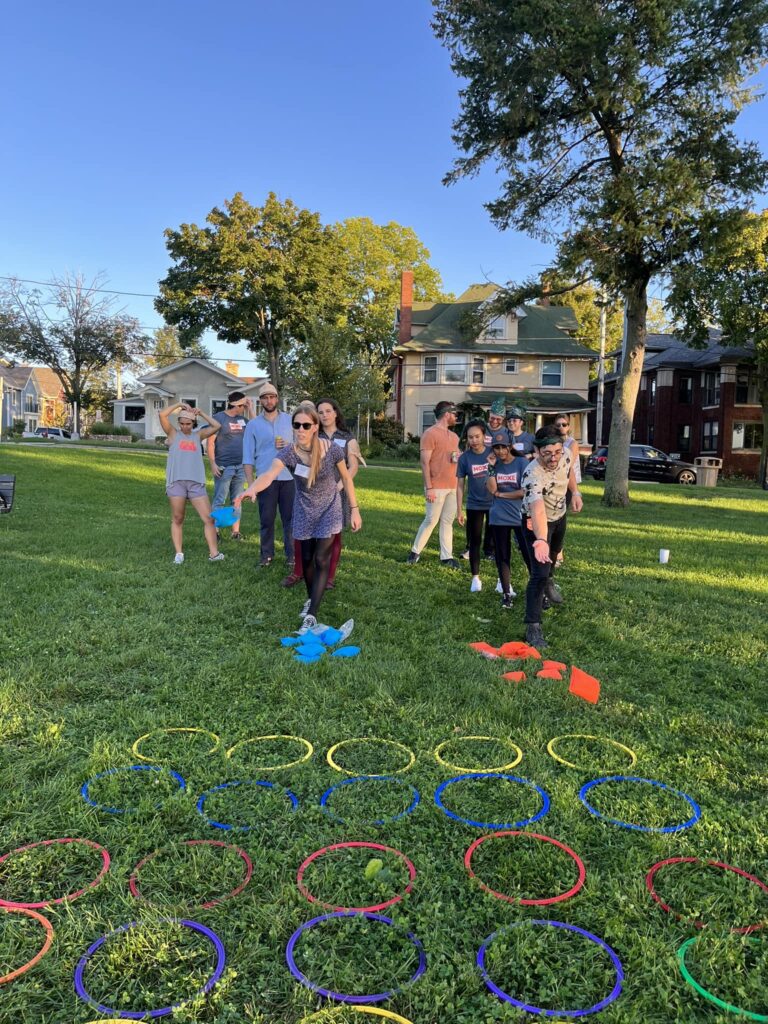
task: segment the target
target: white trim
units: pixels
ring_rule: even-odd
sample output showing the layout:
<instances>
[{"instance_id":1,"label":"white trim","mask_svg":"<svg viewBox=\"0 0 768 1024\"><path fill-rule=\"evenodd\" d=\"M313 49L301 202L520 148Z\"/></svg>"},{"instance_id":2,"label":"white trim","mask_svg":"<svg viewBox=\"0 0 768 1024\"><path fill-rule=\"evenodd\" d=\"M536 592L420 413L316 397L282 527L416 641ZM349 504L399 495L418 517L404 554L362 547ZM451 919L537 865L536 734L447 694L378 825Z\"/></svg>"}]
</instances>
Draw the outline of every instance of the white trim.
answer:
<instances>
[{"instance_id":1,"label":"white trim","mask_svg":"<svg viewBox=\"0 0 768 1024\"><path fill-rule=\"evenodd\" d=\"M421 378L420 383L430 385L435 384L439 384L440 380L440 359L438 354L428 353L424 353L421 358L420 373ZM429 367L430 371L434 370L435 379L430 381L426 380L425 376L427 368L426 363L426 359L435 359L434 367Z\"/></svg>"},{"instance_id":2,"label":"white trim","mask_svg":"<svg viewBox=\"0 0 768 1024\"><path fill-rule=\"evenodd\" d=\"M195 395L194 399L181 396L181 392L179 401L185 403L189 404L193 409L198 407L198 397Z\"/></svg>"},{"instance_id":3,"label":"white trim","mask_svg":"<svg viewBox=\"0 0 768 1024\"><path fill-rule=\"evenodd\" d=\"M135 424L145 424L147 420L147 411L146 402L142 401L124 401L122 408L122 423L126 424L130 423ZM143 408L144 414L142 418L137 420L135 419L128 420L125 414L128 406L135 408Z\"/></svg>"},{"instance_id":4,"label":"white trim","mask_svg":"<svg viewBox=\"0 0 768 1024\"><path fill-rule=\"evenodd\" d=\"M563 390L563 384L565 360L563 357L558 359L540 359L539 364L539 373L540 387L548 389ZM558 384L545 384L543 381L545 363L553 363L556 362L560 364L560 380Z\"/></svg>"},{"instance_id":5,"label":"white trim","mask_svg":"<svg viewBox=\"0 0 768 1024\"><path fill-rule=\"evenodd\" d=\"M519 369L518 365L519 361L518 357L516 355L508 358L504 355L503 360L504 364L503 371L504 374L513 375L519 375ZM514 362L515 367L512 371L507 369L507 362Z\"/></svg>"}]
</instances>

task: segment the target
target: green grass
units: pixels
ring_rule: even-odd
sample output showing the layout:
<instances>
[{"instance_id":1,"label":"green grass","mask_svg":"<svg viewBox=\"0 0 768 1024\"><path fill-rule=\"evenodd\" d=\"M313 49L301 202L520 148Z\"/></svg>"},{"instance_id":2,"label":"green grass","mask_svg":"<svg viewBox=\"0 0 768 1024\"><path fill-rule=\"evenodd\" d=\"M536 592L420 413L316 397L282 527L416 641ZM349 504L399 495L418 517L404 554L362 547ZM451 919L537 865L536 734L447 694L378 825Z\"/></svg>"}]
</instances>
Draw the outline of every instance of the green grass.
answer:
<instances>
[{"instance_id":1,"label":"green grass","mask_svg":"<svg viewBox=\"0 0 768 1024\"><path fill-rule=\"evenodd\" d=\"M604 937L621 957L627 976L622 996L600 1016L606 1024L708 1024L732 1019L700 999L679 976L675 951L696 930L659 909L645 890L644 875L657 860L684 855L725 861L768 881L766 635L768 496L758 490L635 486L629 511L602 509L599 484L585 483L586 513L571 520L561 581L566 603L545 618L550 656L599 677L603 694L596 708L568 695L566 683L500 678L513 665L484 660L466 646L473 640L497 644L523 636L521 598L509 614L499 609L493 566L483 564L484 593L470 596L468 572L452 573L438 566L434 542L416 568L403 563L423 510L418 473L380 469L360 473L363 534L346 537L336 588L322 605L323 619L335 625L354 615L360 657L299 667L278 640L296 627L303 593L279 587L282 565L258 570L257 513L246 508L243 545L223 544L227 562L209 565L196 515L188 516L185 565L173 566L162 459L150 453L1 447L0 473L17 473L17 505L0 523L0 854L25 844L66 836L86 837L108 848L113 862L105 880L78 900L43 910L57 931L53 949L34 969L3 988L1 1019L32 1024L84 1024L99 1016L72 993L76 961L100 935L132 920L146 925L103 946L86 973L92 992L114 1007L155 1007L192 995L213 964L205 938L161 921L185 914L218 932L228 953L223 983L172 1017L183 1022L297 1024L323 1004L292 979L284 963L285 942L300 924L324 910L302 898L294 881L300 863L320 846L357 839L401 849L417 866L413 892L384 912L423 941L429 960L426 974L386 1005L415 1024L487 1024L527 1019L489 994L473 963L482 940L507 924L551 916ZM438 743L470 734L517 743L525 757L510 773L535 781L552 798L551 812L530 828L571 846L587 864L587 883L575 898L546 908L498 901L466 877L462 854L481 831L450 820L434 808L433 790L452 774L431 756ZM739 877L704 865L663 868L655 878L660 896L678 912L714 921L688 958L692 972L719 996L755 1012L768 1013L766 948L725 933L727 926L768 919L767 894ZM613 984L603 953L574 936L524 925L502 935L488 952L494 979L533 1004L576 1008L599 1000ZM416 959L401 931L343 919L305 933L296 960L315 982L346 992L382 991L408 978ZM663 781L692 795L702 807L702 821L686 833L650 835L611 827L590 816L576 798L581 784L596 775L621 772ZM510 839L482 845L473 863L479 878L493 888L531 900L563 892L575 884L576 866L552 844ZM407 885L407 873L395 855L364 850L331 854L311 864L305 883L324 902L367 906L390 899ZM33 850L0 864L0 898L42 900L82 887L100 869L97 851L74 844ZM400 781L341 787L328 801L344 825L319 810L320 795L344 777L324 762L331 745L354 737L378 737L403 743L418 759ZM462 816L503 823L536 813L538 796L518 785L488 781L449 786L444 802ZM607 815L662 825L689 817L688 805L649 787L619 785L594 789L591 802ZM180 793L167 772L118 773L93 783L92 798L136 812L111 816L88 806L78 794L83 781L109 769L139 763L130 748L138 737L161 727L195 727L214 731L221 743L195 733L149 736L140 752L185 777L189 790ZM0 915L0 975L21 965L43 942L39 925L18 915ZM368 743L342 746L335 758L350 773L397 771L408 759L397 747ZM505 741L447 744L444 760L478 769L510 763L515 753ZM207 826L194 807L197 796L223 781L252 778L274 781L276 788L242 787L213 794L205 806L211 818L254 827L225 833ZM240 884L244 862L231 850L180 845L187 839L218 839L246 849L255 867L245 892L205 911L199 906ZM614 738L637 752L638 765L600 742L562 741L557 750L580 769L561 766L545 752L548 739L573 732ZM306 748L288 739L230 747L265 733L306 737L315 747L313 758L288 770L274 766L303 757ZM418 787L422 800L414 812L382 828L364 822L404 811L412 796L403 782ZM141 872L142 902L129 895L128 879L137 861L160 849ZM341 1024L370 1018L345 1011L324 1017ZM364 877L372 855L385 865L373 879ZM670 565L658 566L660 547L671 549ZM522 594L524 573L516 566L512 582ZM301 800L293 812L286 789Z\"/></svg>"}]
</instances>

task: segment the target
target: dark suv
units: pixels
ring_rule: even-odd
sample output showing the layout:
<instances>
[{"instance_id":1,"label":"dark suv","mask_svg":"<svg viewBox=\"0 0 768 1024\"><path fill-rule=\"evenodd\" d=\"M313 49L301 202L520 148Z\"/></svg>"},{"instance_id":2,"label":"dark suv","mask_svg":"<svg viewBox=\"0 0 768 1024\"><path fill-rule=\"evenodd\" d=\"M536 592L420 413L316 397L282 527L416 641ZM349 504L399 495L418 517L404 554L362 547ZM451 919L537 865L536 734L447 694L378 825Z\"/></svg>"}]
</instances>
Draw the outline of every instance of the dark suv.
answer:
<instances>
[{"instance_id":1,"label":"dark suv","mask_svg":"<svg viewBox=\"0 0 768 1024\"><path fill-rule=\"evenodd\" d=\"M650 445L631 444L630 449L629 480L644 480L691 485L697 482L696 470L693 465L670 457L658 449ZM585 468L585 473L592 475L596 480L604 479L609 447L599 447L588 459Z\"/></svg>"}]
</instances>

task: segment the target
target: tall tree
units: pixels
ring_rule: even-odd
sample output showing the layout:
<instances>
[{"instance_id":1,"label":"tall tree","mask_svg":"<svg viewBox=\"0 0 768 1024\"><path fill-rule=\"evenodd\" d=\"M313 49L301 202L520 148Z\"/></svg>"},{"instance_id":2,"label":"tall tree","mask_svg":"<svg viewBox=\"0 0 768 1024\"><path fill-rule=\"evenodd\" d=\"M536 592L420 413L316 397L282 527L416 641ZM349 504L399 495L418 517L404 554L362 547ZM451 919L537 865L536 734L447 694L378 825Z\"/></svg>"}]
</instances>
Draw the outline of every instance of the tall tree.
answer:
<instances>
[{"instance_id":1,"label":"tall tree","mask_svg":"<svg viewBox=\"0 0 768 1024\"><path fill-rule=\"evenodd\" d=\"M414 299L418 301L437 300L444 296L440 272L430 264L430 254L413 229L394 222L379 225L366 216L346 220L333 227L345 267L344 279L347 287L345 321L353 328L358 346L383 367L388 362L395 340L395 316L400 296L400 274L403 269L412 269L414 273Z\"/></svg>"},{"instance_id":2,"label":"tall tree","mask_svg":"<svg viewBox=\"0 0 768 1024\"><path fill-rule=\"evenodd\" d=\"M600 292L591 282L569 287L561 293L553 294L549 293L550 304L568 306L572 309L579 324L579 329L576 337L583 344L597 352L600 348ZM606 299L606 351L614 350L621 347L623 334L623 313L622 304L610 299Z\"/></svg>"},{"instance_id":3,"label":"tall tree","mask_svg":"<svg viewBox=\"0 0 768 1024\"><path fill-rule=\"evenodd\" d=\"M148 360L151 365L158 368L168 366L185 358L192 357L209 360L212 354L208 348L200 341L194 341L185 348L180 344L178 328L171 325L166 325L153 331L154 342Z\"/></svg>"},{"instance_id":4,"label":"tall tree","mask_svg":"<svg viewBox=\"0 0 768 1024\"><path fill-rule=\"evenodd\" d=\"M695 345L703 345L708 339L710 326L719 326L723 332L722 343L753 349L759 398L762 407L763 433L759 477L763 487L768 489L768 209L758 214L750 213L731 218L712 218L689 251L687 259L676 266L666 304L680 324L679 331L681 338Z\"/></svg>"},{"instance_id":5,"label":"tall tree","mask_svg":"<svg viewBox=\"0 0 768 1024\"><path fill-rule=\"evenodd\" d=\"M155 304L157 311L171 324L177 326L182 347L198 340L205 328L214 330L220 340L235 343L246 341L250 350L263 359L270 377L278 387L282 384L284 355L295 337L319 316L334 317L340 310L343 290L338 281L338 255L332 230L322 227L318 214L300 208L290 200L282 202L271 192L262 207L253 206L239 192L221 208L215 208L206 216L207 227L183 223L178 230L166 229L166 246L174 264L160 283L160 295Z\"/></svg>"},{"instance_id":6,"label":"tall tree","mask_svg":"<svg viewBox=\"0 0 768 1024\"><path fill-rule=\"evenodd\" d=\"M454 126L454 139L463 152L446 182L477 173L486 160L496 161L505 177L499 198L486 205L499 228L513 227L558 243L552 272L576 279L588 275L625 300L628 339L615 397L610 438L611 455L603 500L610 505L628 505L628 469L631 428L645 352L647 288L652 276L668 272L686 252L698 220L706 211L737 204L765 183L768 167L755 146L741 143L731 129L740 109L754 97L744 81L764 63L768 49L768 0L652 0L640 4L626 0L547 0L542 4L517 3L510 0L435 0L434 30L451 52L452 66L462 81L462 110ZM519 288L509 302L520 302Z\"/></svg>"},{"instance_id":7,"label":"tall tree","mask_svg":"<svg viewBox=\"0 0 768 1024\"><path fill-rule=\"evenodd\" d=\"M78 409L74 430L79 431L81 411L92 403L102 385L105 371L116 363L127 369L137 364L147 351L149 342L135 319L113 310L114 299L100 295L105 279L99 275L89 284L80 275L55 278L44 290L27 288L14 279L0 293L0 347L34 363L41 363L53 370L60 382L66 399Z\"/></svg>"}]
</instances>

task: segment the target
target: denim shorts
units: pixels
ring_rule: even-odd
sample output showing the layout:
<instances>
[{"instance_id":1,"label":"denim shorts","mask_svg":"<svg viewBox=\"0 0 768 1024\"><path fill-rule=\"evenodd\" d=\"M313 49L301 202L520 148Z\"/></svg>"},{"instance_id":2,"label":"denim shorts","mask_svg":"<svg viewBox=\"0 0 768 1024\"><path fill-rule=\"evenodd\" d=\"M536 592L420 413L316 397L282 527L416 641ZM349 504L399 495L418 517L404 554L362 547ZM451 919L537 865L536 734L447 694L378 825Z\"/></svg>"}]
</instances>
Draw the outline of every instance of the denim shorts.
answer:
<instances>
[{"instance_id":1,"label":"denim shorts","mask_svg":"<svg viewBox=\"0 0 768 1024\"><path fill-rule=\"evenodd\" d=\"M205 484L189 480L178 480L166 486L166 493L168 497L179 497L191 500L207 496L207 492Z\"/></svg>"}]
</instances>

